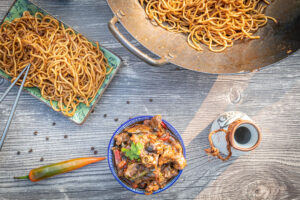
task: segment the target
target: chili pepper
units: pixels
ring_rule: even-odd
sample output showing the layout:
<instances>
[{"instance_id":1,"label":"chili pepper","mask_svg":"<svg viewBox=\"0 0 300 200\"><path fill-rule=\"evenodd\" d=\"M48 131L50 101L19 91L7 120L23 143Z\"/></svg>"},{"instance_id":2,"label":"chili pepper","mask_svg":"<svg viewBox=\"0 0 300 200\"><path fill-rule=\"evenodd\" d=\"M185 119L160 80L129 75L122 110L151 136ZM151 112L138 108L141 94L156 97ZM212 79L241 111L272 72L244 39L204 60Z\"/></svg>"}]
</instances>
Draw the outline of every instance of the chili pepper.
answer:
<instances>
[{"instance_id":1,"label":"chili pepper","mask_svg":"<svg viewBox=\"0 0 300 200\"><path fill-rule=\"evenodd\" d=\"M160 138L161 140L166 141L170 138L170 134L167 130L166 133L161 137Z\"/></svg>"},{"instance_id":2,"label":"chili pepper","mask_svg":"<svg viewBox=\"0 0 300 200\"><path fill-rule=\"evenodd\" d=\"M14 177L16 179L28 179L33 182L39 181L53 176L71 171L99 161L106 159L105 157L87 157L85 158L77 158L57 163L44 166L34 169L30 171L28 176Z\"/></svg>"},{"instance_id":3,"label":"chili pepper","mask_svg":"<svg viewBox=\"0 0 300 200\"><path fill-rule=\"evenodd\" d=\"M120 151L118 149L114 149L116 150L113 150L115 161L116 165L117 165L121 162L121 158Z\"/></svg>"},{"instance_id":4,"label":"chili pepper","mask_svg":"<svg viewBox=\"0 0 300 200\"><path fill-rule=\"evenodd\" d=\"M164 129L167 129L166 125L162 120L161 124Z\"/></svg>"}]
</instances>

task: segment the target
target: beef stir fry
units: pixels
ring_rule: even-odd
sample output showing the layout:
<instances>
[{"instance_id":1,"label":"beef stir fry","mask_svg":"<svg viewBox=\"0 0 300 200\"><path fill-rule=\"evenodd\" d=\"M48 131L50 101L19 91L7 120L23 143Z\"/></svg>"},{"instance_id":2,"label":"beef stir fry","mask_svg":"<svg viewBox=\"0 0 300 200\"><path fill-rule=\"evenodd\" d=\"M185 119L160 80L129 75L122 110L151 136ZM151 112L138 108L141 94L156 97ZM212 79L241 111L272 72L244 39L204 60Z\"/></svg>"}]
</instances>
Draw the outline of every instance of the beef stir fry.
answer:
<instances>
[{"instance_id":1,"label":"beef stir fry","mask_svg":"<svg viewBox=\"0 0 300 200\"><path fill-rule=\"evenodd\" d=\"M183 169L186 165L186 161L184 157L182 147L179 141L175 139L162 121L161 115L157 115L150 120L146 120L141 123L134 124L124 129L123 132L115 136L115 144L112 149L114 154L115 164L118 176L125 182L134 188L144 189L146 194L151 194L155 191L163 187L174 177L178 175L179 171Z\"/></svg>"}]
</instances>

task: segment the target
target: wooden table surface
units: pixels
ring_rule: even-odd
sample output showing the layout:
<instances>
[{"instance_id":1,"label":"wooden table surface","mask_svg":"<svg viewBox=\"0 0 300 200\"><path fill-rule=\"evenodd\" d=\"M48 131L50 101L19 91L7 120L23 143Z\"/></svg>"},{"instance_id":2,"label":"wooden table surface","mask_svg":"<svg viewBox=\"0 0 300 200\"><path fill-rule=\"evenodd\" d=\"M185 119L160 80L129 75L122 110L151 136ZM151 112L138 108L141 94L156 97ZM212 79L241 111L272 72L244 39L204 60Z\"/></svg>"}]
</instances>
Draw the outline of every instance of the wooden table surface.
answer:
<instances>
[{"instance_id":1,"label":"wooden table surface","mask_svg":"<svg viewBox=\"0 0 300 200\"><path fill-rule=\"evenodd\" d=\"M237 75L211 75L186 70L173 65L161 67L151 67L134 56L115 40L107 28L107 23L113 15L105 0L35 0L34 2L91 39L99 41L103 46L113 51L123 59L123 65L86 122L81 126L75 124L26 93L22 93L18 107L3 148L0 154L0 199L109 199L267 199L300 199L300 130L300 51L296 52L285 59L256 73ZM149 196L137 195L124 189L113 177L106 161L102 162L50 179L36 183L14 180L13 177L26 174L32 168L76 157L95 156L90 147L95 147L98 156L105 156L110 138L119 125L131 116L160 114L175 126L182 135L187 151L187 160L188 164L179 180L169 189L157 195ZM207 156L203 150L209 146L207 138L212 121L221 113L230 110L243 111L257 122L263 133L262 141L259 147L249 154L224 162ZM18 89L14 89L0 106L0 127L2 132ZM0 0L0 18L5 15L13 0ZM0 78L0 95L11 83ZM128 34L124 34L132 40Z\"/></svg>"}]
</instances>

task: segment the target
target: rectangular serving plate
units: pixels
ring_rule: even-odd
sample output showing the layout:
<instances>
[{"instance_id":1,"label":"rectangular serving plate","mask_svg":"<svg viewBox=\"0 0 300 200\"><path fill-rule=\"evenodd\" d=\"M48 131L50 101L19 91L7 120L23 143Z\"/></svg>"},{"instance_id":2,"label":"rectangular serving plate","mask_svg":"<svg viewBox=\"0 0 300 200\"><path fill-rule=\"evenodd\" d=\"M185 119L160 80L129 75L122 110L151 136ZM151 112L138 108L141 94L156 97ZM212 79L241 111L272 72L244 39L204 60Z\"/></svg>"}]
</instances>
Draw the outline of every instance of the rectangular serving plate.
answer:
<instances>
[{"instance_id":1,"label":"rectangular serving plate","mask_svg":"<svg viewBox=\"0 0 300 200\"><path fill-rule=\"evenodd\" d=\"M98 91L94 99L88 107L83 102L78 105L74 116L68 118L74 122L80 125L84 123L92 110L100 99L103 93L117 72L121 64L121 60L119 57L103 47L99 47L104 54L108 61L109 66L113 68L110 74L106 75L106 77L101 87ZM32 16L37 12L39 12L45 15L51 15L47 12L28 0L16 0L11 7L1 22L0 25L5 21L11 21L22 16L24 11L29 11ZM40 89L36 87L31 88L27 87L23 89L28 92L33 96L37 98L52 108L49 100L47 100L41 96ZM0 76L10 81L11 77L4 72L4 71L0 69ZM69 27L73 29L77 34L78 32L76 30L57 19L61 24L67 28ZM87 39L95 46L96 45L94 41ZM54 105L57 105L57 102L53 101Z\"/></svg>"}]
</instances>

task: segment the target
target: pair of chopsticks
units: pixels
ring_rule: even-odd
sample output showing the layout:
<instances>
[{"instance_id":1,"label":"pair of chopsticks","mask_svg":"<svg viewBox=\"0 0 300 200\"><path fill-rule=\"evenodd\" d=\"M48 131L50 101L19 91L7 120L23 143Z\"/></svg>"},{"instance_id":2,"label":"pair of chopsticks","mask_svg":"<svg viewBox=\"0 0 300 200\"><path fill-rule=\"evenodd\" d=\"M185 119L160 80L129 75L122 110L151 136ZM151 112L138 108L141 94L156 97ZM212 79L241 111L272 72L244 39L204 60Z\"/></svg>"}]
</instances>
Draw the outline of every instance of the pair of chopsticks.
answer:
<instances>
[{"instance_id":1,"label":"pair of chopsticks","mask_svg":"<svg viewBox=\"0 0 300 200\"><path fill-rule=\"evenodd\" d=\"M26 66L10 86L9 86L0 99L0 103L2 102L9 92L20 78L24 73L25 71L25 74L22 81L21 85L17 94L17 96L12 108L12 109L7 122L3 133L0 142L0 152L1 150L9 128L13 117L19 100L22 90L24 86L25 81L27 77L31 64L30 64Z\"/></svg>"}]
</instances>

